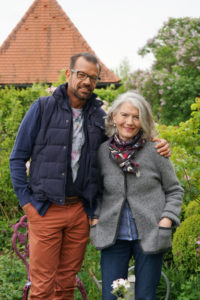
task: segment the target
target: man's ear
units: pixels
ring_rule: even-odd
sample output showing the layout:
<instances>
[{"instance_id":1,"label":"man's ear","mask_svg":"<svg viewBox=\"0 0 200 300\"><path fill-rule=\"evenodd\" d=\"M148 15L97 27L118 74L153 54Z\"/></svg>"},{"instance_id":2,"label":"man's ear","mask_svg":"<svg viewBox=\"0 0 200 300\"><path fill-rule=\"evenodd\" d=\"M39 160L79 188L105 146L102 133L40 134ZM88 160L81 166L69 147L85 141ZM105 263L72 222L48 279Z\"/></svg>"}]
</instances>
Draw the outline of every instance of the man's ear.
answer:
<instances>
[{"instance_id":1,"label":"man's ear","mask_svg":"<svg viewBox=\"0 0 200 300\"><path fill-rule=\"evenodd\" d=\"M66 69L65 74L66 77L66 81L69 81L71 74L70 70L68 69Z\"/></svg>"}]
</instances>

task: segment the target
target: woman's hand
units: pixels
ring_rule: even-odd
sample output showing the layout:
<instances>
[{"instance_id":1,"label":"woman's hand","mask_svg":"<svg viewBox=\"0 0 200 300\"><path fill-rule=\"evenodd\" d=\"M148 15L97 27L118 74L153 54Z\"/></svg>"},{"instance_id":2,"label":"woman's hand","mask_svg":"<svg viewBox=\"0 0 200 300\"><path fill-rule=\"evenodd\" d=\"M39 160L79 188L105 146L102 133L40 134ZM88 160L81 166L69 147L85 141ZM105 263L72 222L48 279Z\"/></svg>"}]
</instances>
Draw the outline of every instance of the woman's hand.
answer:
<instances>
[{"instance_id":1,"label":"woman's hand","mask_svg":"<svg viewBox=\"0 0 200 300\"><path fill-rule=\"evenodd\" d=\"M165 217L161 219L158 225L160 227L162 227L171 228L172 224L172 220L168 219L170 218Z\"/></svg>"},{"instance_id":2,"label":"woman's hand","mask_svg":"<svg viewBox=\"0 0 200 300\"><path fill-rule=\"evenodd\" d=\"M153 138L152 141L154 142L158 142L158 144L154 147L156 148L158 153L162 156L169 157L171 156L171 153L170 148L168 143L165 139Z\"/></svg>"},{"instance_id":3,"label":"woman's hand","mask_svg":"<svg viewBox=\"0 0 200 300\"><path fill-rule=\"evenodd\" d=\"M90 226L94 226L98 223L98 219L96 218L94 219L89 219L89 222Z\"/></svg>"}]
</instances>

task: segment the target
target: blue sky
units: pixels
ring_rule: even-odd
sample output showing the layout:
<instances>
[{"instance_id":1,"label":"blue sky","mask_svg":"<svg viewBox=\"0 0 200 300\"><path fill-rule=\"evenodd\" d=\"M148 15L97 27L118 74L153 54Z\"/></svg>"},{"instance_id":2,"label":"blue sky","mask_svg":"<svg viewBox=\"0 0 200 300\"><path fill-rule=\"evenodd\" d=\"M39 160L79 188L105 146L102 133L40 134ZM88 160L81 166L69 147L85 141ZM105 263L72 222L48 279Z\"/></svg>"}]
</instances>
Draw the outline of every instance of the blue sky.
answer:
<instances>
[{"instance_id":1,"label":"blue sky","mask_svg":"<svg viewBox=\"0 0 200 300\"><path fill-rule=\"evenodd\" d=\"M57 0L65 12L84 37L100 59L111 69L116 69L125 57L129 60L132 70L149 68L153 59L151 56L144 58L138 56L137 51L145 44L147 40L155 36L158 30L169 17L200 17L200 0L150 0L100 0L75 0L71 1L65 0ZM1 45L8 35L20 20L34 0L1 0L0 13L0 43Z\"/></svg>"}]
</instances>

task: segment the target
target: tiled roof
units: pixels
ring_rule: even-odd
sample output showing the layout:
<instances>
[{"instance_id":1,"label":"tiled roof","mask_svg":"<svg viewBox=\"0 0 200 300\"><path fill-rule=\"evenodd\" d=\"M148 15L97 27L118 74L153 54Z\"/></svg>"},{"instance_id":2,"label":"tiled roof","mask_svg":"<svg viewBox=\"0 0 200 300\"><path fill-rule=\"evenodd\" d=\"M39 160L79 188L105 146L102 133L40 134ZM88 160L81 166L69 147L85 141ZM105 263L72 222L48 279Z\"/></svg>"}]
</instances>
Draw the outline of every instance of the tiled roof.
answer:
<instances>
[{"instance_id":1,"label":"tiled roof","mask_svg":"<svg viewBox=\"0 0 200 300\"><path fill-rule=\"evenodd\" d=\"M8 37L0 48L0 84L30 84L37 81L51 83L56 82L62 69L66 69L69 65L70 56L80 52L89 52L95 54L94 52L69 18L65 13L56 0L35 0L26 13ZM119 78L104 65L99 60L102 66L101 83L114 83L119 82Z\"/></svg>"}]
</instances>

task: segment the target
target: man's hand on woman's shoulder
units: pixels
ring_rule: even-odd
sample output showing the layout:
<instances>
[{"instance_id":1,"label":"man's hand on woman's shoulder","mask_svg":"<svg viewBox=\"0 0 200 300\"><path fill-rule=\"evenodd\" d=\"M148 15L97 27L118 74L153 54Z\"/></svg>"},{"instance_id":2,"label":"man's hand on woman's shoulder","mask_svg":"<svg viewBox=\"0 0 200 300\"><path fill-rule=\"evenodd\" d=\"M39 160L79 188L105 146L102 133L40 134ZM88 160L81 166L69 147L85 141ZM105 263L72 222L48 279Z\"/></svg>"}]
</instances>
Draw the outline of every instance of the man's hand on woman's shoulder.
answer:
<instances>
[{"instance_id":1,"label":"man's hand on woman's shoulder","mask_svg":"<svg viewBox=\"0 0 200 300\"><path fill-rule=\"evenodd\" d=\"M154 147L156 148L158 153L162 156L169 157L171 156L171 153L170 148L168 143L165 139L153 138L152 139L153 142L157 142L158 144Z\"/></svg>"}]
</instances>

